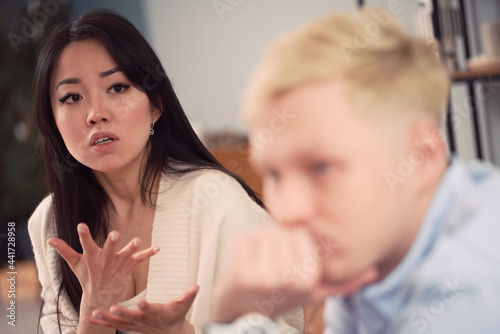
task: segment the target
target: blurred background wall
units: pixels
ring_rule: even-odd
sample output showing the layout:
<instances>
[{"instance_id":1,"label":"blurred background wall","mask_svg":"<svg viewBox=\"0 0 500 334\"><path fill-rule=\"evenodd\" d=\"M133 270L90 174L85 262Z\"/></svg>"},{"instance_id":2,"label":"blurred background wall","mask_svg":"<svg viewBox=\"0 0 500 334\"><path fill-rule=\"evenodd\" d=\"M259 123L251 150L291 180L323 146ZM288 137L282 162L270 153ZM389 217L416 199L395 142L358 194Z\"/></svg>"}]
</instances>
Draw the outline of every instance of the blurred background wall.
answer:
<instances>
[{"instance_id":1,"label":"blurred background wall","mask_svg":"<svg viewBox=\"0 0 500 334\"><path fill-rule=\"evenodd\" d=\"M46 192L35 147L36 137L32 122L31 107L32 103L31 84L34 67L34 53L40 42L57 20L69 15L77 16L98 8L109 8L126 16L143 34L157 51L172 81L186 112L196 128L205 133L228 131L244 133L244 126L240 123L238 113L240 98L250 74L264 47L282 32L330 12L356 9L360 1L310 0L143 0L35 0L27 1L1 0L0 5L1 34L0 73L0 136L4 144L0 156L0 221L26 218ZM500 17L500 2L493 0L465 1L469 32L475 54L481 53L480 26L482 22ZM498 126L498 91L487 100L480 101L481 122L484 128L483 139L487 159L500 163L500 145L494 145L498 138L494 127ZM414 15L423 1L417 0L365 0L365 4L387 9L395 5L398 9L398 15L407 31L415 35ZM456 137L459 154L467 160L476 157L469 119L465 119ZM451 104L460 104L466 97L466 91L459 85L454 85Z\"/></svg>"}]
</instances>

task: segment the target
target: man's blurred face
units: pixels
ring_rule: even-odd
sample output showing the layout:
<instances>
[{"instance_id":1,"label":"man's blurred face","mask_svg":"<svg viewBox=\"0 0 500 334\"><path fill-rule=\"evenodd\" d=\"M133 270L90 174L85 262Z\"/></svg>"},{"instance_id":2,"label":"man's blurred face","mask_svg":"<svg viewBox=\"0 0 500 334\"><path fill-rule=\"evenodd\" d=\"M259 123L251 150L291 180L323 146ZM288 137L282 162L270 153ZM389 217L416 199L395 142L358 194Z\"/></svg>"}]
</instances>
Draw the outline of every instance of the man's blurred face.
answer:
<instances>
[{"instance_id":1,"label":"man's blurred face","mask_svg":"<svg viewBox=\"0 0 500 334\"><path fill-rule=\"evenodd\" d=\"M404 128L408 125L400 119L379 116L369 117L355 110L347 97L344 84L338 80L306 83L278 97L270 103L268 111L262 113L251 129L250 138L252 149L251 161L263 180L263 193L265 202L273 218L282 226L306 228L315 238L327 239L335 245L327 257L322 258L326 281L337 282L350 278L370 266L377 265L382 271L387 267L393 267L405 254L415 233L415 226L409 223L412 218L412 203L414 199L411 177L392 188L387 181L384 173L394 170L398 156L407 150L409 138ZM370 114L370 109L362 112Z\"/></svg>"}]
</instances>

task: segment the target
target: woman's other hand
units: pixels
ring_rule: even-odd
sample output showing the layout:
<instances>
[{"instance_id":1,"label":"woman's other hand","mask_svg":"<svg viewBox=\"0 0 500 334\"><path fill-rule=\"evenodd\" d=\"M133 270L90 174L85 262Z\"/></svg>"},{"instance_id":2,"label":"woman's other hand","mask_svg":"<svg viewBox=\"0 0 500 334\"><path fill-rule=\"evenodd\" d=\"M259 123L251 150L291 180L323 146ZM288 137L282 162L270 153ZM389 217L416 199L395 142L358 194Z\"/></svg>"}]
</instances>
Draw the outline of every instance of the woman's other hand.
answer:
<instances>
[{"instance_id":1,"label":"woman's other hand","mask_svg":"<svg viewBox=\"0 0 500 334\"><path fill-rule=\"evenodd\" d=\"M194 327L186 321L186 315L190 308L194 300L199 289L198 285L193 285L187 289L184 295L172 301L165 303L149 303L144 300L137 300L138 309L132 310L116 305L112 306L109 311L99 310L94 311L91 316L85 316L84 321L90 324L130 331L150 334L185 333L194 333Z\"/></svg>"}]
</instances>

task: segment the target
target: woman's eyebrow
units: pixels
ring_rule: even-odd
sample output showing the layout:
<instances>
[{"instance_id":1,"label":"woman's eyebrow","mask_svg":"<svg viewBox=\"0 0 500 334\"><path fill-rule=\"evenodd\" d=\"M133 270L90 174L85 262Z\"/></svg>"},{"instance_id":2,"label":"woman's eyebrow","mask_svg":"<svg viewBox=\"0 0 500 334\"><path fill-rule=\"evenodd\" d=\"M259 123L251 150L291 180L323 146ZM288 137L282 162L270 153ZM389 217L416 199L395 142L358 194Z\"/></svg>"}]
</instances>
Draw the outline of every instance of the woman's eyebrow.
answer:
<instances>
[{"instance_id":1,"label":"woman's eyebrow","mask_svg":"<svg viewBox=\"0 0 500 334\"><path fill-rule=\"evenodd\" d=\"M59 87L60 86L64 84L74 84L79 83L82 81L78 78L64 78L66 79L62 79L57 85L56 87L56 91Z\"/></svg>"},{"instance_id":2,"label":"woman's eyebrow","mask_svg":"<svg viewBox=\"0 0 500 334\"><path fill-rule=\"evenodd\" d=\"M74 84L79 83L82 81L78 78L64 78L66 79L62 79L57 85L56 87L56 91L61 85L66 84ZM115 67L110 69L99 73L98 76L101 78L103 78L119 71L121 71L121 68L119 67Z\"/></svg>"},{"instance_id":3,"label":"woman's eyebrow","mask_svg":"<svg viewBox=\"0 0 500 334\"><path fill-rule=\"evenodd\" d=\"M121 71L121 68L119 67L115 67L110 69L99 73L99 77L102 78L110 75L116 72Z\"/></svg>"}]
</instances>

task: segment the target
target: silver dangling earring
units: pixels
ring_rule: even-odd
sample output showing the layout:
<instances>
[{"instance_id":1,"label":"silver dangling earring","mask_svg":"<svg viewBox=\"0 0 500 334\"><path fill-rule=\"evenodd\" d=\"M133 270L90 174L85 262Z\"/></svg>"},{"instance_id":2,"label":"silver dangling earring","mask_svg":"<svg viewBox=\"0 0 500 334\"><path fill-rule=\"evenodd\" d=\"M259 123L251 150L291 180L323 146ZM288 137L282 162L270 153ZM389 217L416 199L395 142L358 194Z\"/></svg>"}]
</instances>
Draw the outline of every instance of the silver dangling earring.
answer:
<instances>
[{"instance_id":1,"label":"silver dangling earring","mask_svg":"<svg viewBox=\"0 0 500 334\"><path fill-rule=\"evenodd\" d=\"M154 125L154 121L151 125L150 134L150 136L154 135L154 127L153 129Z\"/></svg>"}]
</instances>

